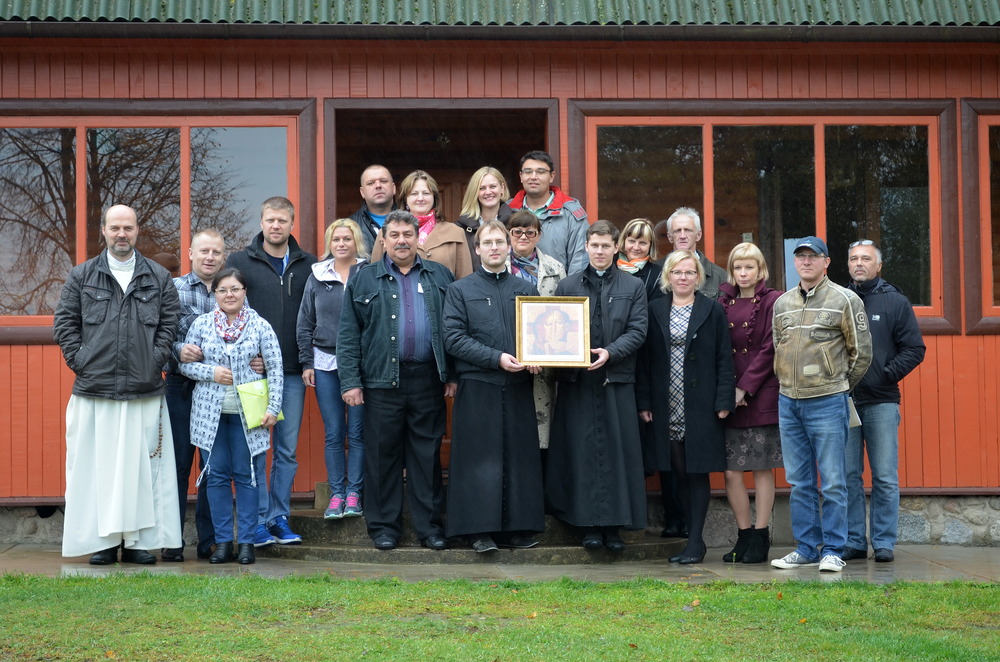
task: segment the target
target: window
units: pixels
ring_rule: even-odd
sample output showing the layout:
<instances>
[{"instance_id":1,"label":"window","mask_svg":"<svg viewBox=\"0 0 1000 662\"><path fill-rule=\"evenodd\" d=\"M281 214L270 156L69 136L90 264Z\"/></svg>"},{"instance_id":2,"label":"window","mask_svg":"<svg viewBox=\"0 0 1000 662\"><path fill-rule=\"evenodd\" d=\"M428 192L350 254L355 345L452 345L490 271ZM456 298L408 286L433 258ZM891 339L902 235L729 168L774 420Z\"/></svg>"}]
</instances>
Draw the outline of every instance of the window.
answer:
<instances>
[{"instance_id":1,"label":"window","mask_svg":"<svg viewBox=\"0 0 1000 662\"><path fill-rule=\"evenodd\" d=\"M580 152L586 173L573 172L571 193L583 199L590 216L609 219L620 227L631 218L644 215L655 222L667 217L678 206L692 206L701 211L704 235L698 247L723 266L733 245L748 240L758 244L768 260L774 287L787 288L798 282L789 250L793 240L813 233L826 238L832 256L830 279L841 284L849 282L846 258L850 242L867 237L880 245L884 255L883 277L900 287L914 303L924 332L953 333L958 331L958 246L943 237L944 216L954 225L957 208L953 203L957 175L947 156L953 149L954 106L943 102L895 102L891 109L878 102L804 102L798 104L667 101L599 102L571 101L569 126L579 128L581 144L570 144L570 153Z\"/></svg>"},{"instance_id":2,"label":"window","mask_svg":"<svg viewBox=\"0 0 1000 662\"><path fill-rule=\"evenodd\" d=\"M964 224L965 274L969 284L966 288L966 317L969 334L1000 333L1000 100L985 100L965 100L962 107L963 127L963 175L970 184L963 189L966 220Z\"/></svg>"},{"instance_id":3,"label":"window","mask_svg":"<svg viewBox=\"0 0 1000 662\"><path fill-rule=\"evenodd\" d=\"M70 268L104 249L99 227L103 210L114 204L127 204L137 210L140 224L138 250L147 257L170 255L179 259L185 272L188 266L187 250L192 232L212 226L223 232L229 250L241 250L259 229L259 202L275 194L298 198L290 189L292 147L296 142L296 120L285 117L255 118L249 122L225 118L158 117L154 118L73 117L51 120L11 117L0 124L0 231L5 239L0 254L0 316L18 316L23 323L28 317L52 315Z\"/></svg>"}]
</instances>

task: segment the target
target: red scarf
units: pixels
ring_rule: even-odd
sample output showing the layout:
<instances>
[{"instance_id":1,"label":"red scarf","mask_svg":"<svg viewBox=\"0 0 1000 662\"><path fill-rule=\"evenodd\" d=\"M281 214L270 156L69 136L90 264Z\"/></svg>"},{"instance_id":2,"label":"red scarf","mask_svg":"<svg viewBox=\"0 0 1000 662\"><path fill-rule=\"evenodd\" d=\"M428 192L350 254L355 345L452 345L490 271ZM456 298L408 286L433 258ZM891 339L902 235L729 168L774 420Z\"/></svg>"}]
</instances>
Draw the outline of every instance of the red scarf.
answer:
<instances>
[{"instance_id":1,"label":"red scarf","mask_svg":"<svg viewBox=\"0 0 1000 662\"><path fill-rule=\"evenodd\" d=\"M214 322L215 329L218 335L227 343L232 343L238 340L247 324L249 319L249 307L245 299L243 306L232 322L228 322L228 316L217 306L214 312L215 317Z\"/></svg>"},{"instance_id":2,"label":"red scarf","mask_svg":"<svg viewBox=\"0 0 1000 662\"><path fill-rule=\"evenodd\" d=\"M416 216L420 224L419 228L418 245L423 245L431 232L432 232L436 225L436 219L435 212L432 210L427 216Z\"/></svg>"}]
</instances>

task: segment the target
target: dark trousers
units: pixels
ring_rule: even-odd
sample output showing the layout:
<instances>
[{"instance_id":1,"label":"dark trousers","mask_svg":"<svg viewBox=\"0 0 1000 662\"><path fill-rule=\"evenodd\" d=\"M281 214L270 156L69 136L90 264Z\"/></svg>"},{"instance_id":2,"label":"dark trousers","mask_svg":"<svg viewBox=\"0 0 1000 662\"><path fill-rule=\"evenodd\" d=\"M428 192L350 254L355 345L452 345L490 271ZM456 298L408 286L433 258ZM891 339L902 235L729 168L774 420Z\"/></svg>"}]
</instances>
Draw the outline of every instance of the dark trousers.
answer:
<instances>
[{"instance_id":1,"label":"dark trousers","mask_svg":"<svg viewBox=\"0 0 1000 662\"><path fill-rule=\"evenodd\" d=\"M171 374L167 376L166 389L166 399L173 437L173 442L178 488L179 513L182 535L186 514L189 479L196 449L190 442L190 415L195 382L182 376ZM197 535L197 551L203 554L209 552L215 541L213 524L204 481L198 490L195 513L195 519ZM204 457L199 453L200 460L199 465L201 469L204 465Z\"/></svg>"},{"instance_id":2,"label":"dark trousers","mask_svg":"<svg viewBox=\"0 0 1000 662\"><path fill-rule=\"evenodd\" d=\"M384 534L399 538L402 530L403 469L406 468L406 480L412 525L421 540L432 534L443 534L441 514L442 498L441 472L439 452L445 426L446 412L442 385L434 364L405 364L400 366L399 387L394 389L365 389L365 500L364 511L369 535L373 538Z\"/></svg>"}]
</instances>

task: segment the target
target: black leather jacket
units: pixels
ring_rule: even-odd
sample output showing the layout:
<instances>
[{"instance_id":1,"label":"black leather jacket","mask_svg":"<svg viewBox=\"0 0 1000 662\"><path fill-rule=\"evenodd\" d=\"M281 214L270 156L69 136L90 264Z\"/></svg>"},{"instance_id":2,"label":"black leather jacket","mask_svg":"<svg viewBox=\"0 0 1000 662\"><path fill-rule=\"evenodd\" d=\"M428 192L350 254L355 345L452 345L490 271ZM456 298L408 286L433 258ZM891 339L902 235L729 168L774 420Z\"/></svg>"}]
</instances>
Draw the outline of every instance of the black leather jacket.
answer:
<instances>
[{"instance_id":1,"label":"black leather jacket","mask_svg":"<svg viewBox=\"0 0 1000 662\"><path fill-rule=\"evenodd\" d=\"M106 251L73 268L64 287L54 317L53 338L60 345L66 364L77 374L72 393L83 396L127 400L158 396L166 392L161 370L169 357L177 328L180 310L177 292L169 274L163 267L145 258L136 251L136 262L132 280L124 294L111 272Z\"/></svg>"}]
</instances>

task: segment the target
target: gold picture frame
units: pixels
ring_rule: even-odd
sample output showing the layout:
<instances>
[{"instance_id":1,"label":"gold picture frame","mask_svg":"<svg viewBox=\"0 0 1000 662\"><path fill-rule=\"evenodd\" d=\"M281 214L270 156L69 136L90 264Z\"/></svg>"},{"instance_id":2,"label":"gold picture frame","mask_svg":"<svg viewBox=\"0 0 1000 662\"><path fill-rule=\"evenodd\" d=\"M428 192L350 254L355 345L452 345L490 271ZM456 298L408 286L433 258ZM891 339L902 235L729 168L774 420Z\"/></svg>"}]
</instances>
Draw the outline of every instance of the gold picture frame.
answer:
<instances>
[{"instance_id":1,"label":"gold picture frame","mask_svg":"<svg viewBox=\"0 0 1000 662\"><path fill-rule=\"evenodd\" d=\"M546 367L589 367L591 363L590 346L589 297L562 297L518 296L516 300L516 344L517 358L522 364Z\"/></svg>"}]
</instances>

